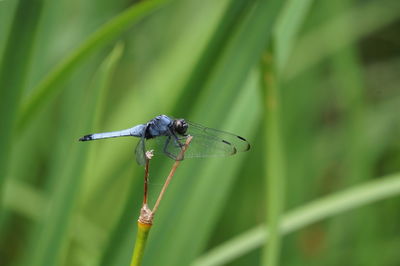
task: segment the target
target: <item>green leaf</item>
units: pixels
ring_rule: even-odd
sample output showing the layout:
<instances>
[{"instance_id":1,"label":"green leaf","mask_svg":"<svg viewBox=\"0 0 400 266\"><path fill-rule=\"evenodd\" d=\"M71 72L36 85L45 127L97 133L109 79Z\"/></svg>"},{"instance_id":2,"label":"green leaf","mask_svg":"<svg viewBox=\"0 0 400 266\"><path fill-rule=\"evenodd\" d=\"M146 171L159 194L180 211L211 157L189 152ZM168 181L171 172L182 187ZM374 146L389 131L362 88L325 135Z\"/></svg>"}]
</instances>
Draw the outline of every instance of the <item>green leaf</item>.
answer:
<instances>
[{"instance_id":1,"label":"green leaf","mask_svg":"<svg viewBox=\"0 0 400 266\"><path fill-rule=\"evenodd\" d=\"M274 31L274 46L276 49L274 50L275 54L274 53L278 73L281 73L286 65L293 50L296 45L298 35L310 10L313 0L290 0L286 1L282 11L277 21Z\"/></svg>"},{"instance_id":2,"label":"green leaf","mask_svg":"<svg viewBox=\"0 0 400 266\"><path fill-rule=\"evenodd\" d=\"M284 217L280 226L281 234L285 235L298 230L306 226L341 213L355 209L371 203L391 197L396 196L400 194L400 174L393 175L380 178L374 181L370 181L364 184L356 186L316 200L312 202L288 212ZM222 265L228 263L241 256L269 242L270 236L269 231L265 230L265 225L261 225L241 234L210 251L198 258L192 265L195 266L209 266Z\"/></svg>"},{"instance_id":3,"label":"green leaf","mask_svg":"<svg viewBox=\"0 0 400 266\"><path fill-rule=\"evenodd\" d=\"M127 30L133 25L159 8L167 2L163 0L152 0L150 1L143 1L137 4L135 4L104 25L96 31L85 41L78 47L72 51L72 53L66 57L44 78L39 83L33 90L33 93L24 100L18 121L18 128L21 129L29 123L35 114L48 100L50 96L55 94L61 90L62 86L57 86L66 79L66 78L76 67L90 55L102 47L118 38L120 34Z\"/></svg>"},{"instance_id":4,"label":"green leaf","mask_svg":"<svg viewBox=\"0 0 400 266\"><path fill-rule=\"evenodd\" d=\"M2 198L3 183L7 173L14 131L16 115L20 102L22 93L25 88L27 78L31 65L30 65L33 47L32 43L35 43L35 39L44 1L38 0L33 0L26 3L25 1L19 1L6 44L4 52L0 64L0 150L0 203ZM26 19L31 22L26 23Z\"/></svg>"},{"instance_id":5,"label":"green leaf","mask_svg":"<svg viewBox=\"0 0 400 266\"><path fill-rule=\"evenodd\" d=\"M41 221L32 240L35 242L26 259L27 264L34 265L56 265L58 264L69 232L75 206L82 184L84 169L87 167L88 149L76 140L73 144L69 143L70 148L67 156L60 158L63 162L54 175L58 182L51 182L51 193L48 199L49 203ZM82 122L78 125L87 130L93 126L95 109L99 113L99 101L108 85L116 64L122 53L122 46L118 43L113 50L100 66L94 78L93 85L91 89L92 93L87 96L86 104L81 111L81 116ZM76 114L73 112L69 112L69 117ZM70 132L68 131L61 134Z\"/></svg>"},{"instance_id":6,"label":"green leaf","mask_svg":"<svg viewBox=\"0 0 400 266\"><path fill-rule=\"evenodd\" d=\"M377 2L375 1L368 2L364 2L341 13L328 21L316 26L306 34L300 38L296 46L288 63L291 66L285 74L285 79L290 79L320 62L328 56L342 48L359 40L377 30L393 23L400 16L400 2L395 0L385 0ZM352 27L347 27L349 21L352 21ZM347 30L337 31L338 28ZM333 35L332 32L338 33Z\"/></svg>"}]
</instances>

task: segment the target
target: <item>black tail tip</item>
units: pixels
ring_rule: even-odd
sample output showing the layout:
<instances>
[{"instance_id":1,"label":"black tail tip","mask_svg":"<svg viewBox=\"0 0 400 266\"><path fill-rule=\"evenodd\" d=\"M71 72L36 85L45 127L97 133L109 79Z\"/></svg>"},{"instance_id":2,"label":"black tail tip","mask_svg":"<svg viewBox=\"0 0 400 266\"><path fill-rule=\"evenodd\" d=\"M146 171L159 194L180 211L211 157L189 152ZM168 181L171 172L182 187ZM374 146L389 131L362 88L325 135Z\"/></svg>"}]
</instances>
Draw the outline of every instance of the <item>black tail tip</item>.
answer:
<instances>
[{"instance_id":1,"label":"black tail tip","mask_svg":"<svg viewBox=\"0 0 400 266\"><path fill-rule=\"evenodd\" d=\"M79 137L79 141L87 141L92 140L92 135L86 135L80 138Z\"/></svg>"}]
</instances>

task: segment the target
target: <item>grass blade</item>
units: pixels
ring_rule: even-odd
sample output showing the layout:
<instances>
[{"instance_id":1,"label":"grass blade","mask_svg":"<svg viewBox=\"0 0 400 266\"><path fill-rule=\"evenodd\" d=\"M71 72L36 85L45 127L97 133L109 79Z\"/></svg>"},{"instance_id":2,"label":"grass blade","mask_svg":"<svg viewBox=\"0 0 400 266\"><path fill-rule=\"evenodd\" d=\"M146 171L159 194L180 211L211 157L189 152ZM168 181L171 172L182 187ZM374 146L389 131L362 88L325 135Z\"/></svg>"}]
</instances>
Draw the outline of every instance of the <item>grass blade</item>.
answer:
<instances>
[{"instance_id":1,"label":"grass blade","mask_svg":"<svg viewBox=\"0 0 400 266\"><path fill-rule=\"evenodd\" d=\"M389 176L383 177L336 193L314 201L291 211L284 215L280 228L281 234L285 235L293 232L311 224L336 215L345 212L373 203L377 201L400 195L400 174L394 174ZM194 262L192 266L213 266L225 264L243 255L248 252L257 248L269 241L269 230L265 230L265 226L258 226L232 239L203 255Z\"/></svg>"},{"instance_id":2,"label":"grass blade","mask_svg":"<svg viewBox=\"0 0 400 266\"><path fill-rule=\"evenodd\" d=\"M91 54L115 39L123 32L146 16L150 14L167 2L166 1L160 0L153 0L151 1L144 1L134 5L107 23L95 32L84 42L68 56L63 60L34 88L33 92L34 93L24 100L17 124L18 128L21 129L30 122L34 115L48 98L52 95L57 93L63 86L55 86L63 81L74 68Z\"/></svg>"},{"instance_id":3,"label":"grass blade","mask_svg":"<svg viewBox=\"0 0 400 266\"><path fill-rule=\"evenodd\" d=\"M277 49L275 50L276 64L277 71L281 74L289 58L297 40L297 36L299 33L304 21L305 20L313 2L313 0L290 0L286 1L285 5L277 21L276 26L274 32L274 45Z\"/></svg>"},{"instance_id":4,"label":"grass blade","mask_svg":"<svg viewBox=\"0 0 400 266\"><path fill-rule=\"evenodd\" d=\"M289 59L290 68L284 77L290 79L320 62L329 55L331 55L339 49L344 47L361 39L376 30L384 27L395 21L400 16L400 2L396 0L385 0L378 2L374 1L368 2L364 2L359 6L353 7L334 18L318 26L302 37L299 41L293 52L293 56ZM335 31L339 28L347 28L347 21L354 21L351 30L342 31L339 36L330 34Z\"/></svg>"},{"instance_id":5,"label":"grass blade","mask_svg":"<svg viewBox=\"0 0 400 266\"><path fill-rule=\"evenodd\" d=\"M63 249L68 241L69 231L76 203L83 181L83 175L88 157L88 149L76 141L74 144L69 143L70 149L67 155L61 158L63 166L58 169L61 171L54 174L58 181L51 184L51 193L49 197L49 204L39 227L33 240L35 246L30 249L31 251L27 257L30 265L40 266L41 265L58 265ZM91 95L87 95L86 105L80 110L83 128L87 130L93 126L94 120L96 108L109 80L115 65L122 51L121 45L117 44L115 48L100 66L95 76ZM69 131L65 130L67 135L72 133ZM66 139L71 141L71 138Z\"/></svg>"},{"instance_id":6,"label":"grass blade","mask_svg":"<svg viewBox=\"0 0 400 266\"><path fill-rule=\"evenodd\" d=\"M4 180L7 173L9 153L10 152L18 109L30 66L30 62L36 34L44 1L40 0L32 1L19 1L10 31L0 66L0 129L0 202L2 199L2 193ZM31 23L25 23L28 18Z\"/></svg>"},{"instance_id":7,"label":"grass blade","mask_svg":"<svg viewBox=\"0 0 400 266\"><path fill-rule=\"evenodd\" d=\"M257 99L257 93L252 92L248 89L241 88L253 67L258 64L261 55L271 35L273 24L282 1L262 1L254 4L235 31L220 57L213 71L206 78L208 80L203 90L197 99L193 119L195 121L201 121L206 113L210 112L215 114L214 121L210 121L210 126L214 126L213 122L221 128L221 121L231 120L232 129L239 128L240 121L245 121L249 131L241 133L249 136L255 129L255 122L259 114L252 103L252 99ZM159 218L164 218L161 223L164 227L154 228L153 240L149 244L149 249L155 256L145 258L145 262L151 265L162 264L167 265L188 264L200 252L200 248L204 245L208 234L210 234L210 224L222 207L222 203L235 178L232 174L239 165L230 165L229 169L221 173L218 163L212 160L206 160L206 164L198 162L194 169L198 169L186 173L186 177L196 173L202 177L192 179L191 190L187 189L189 180L183 181L171 188L171 192L175 189L174 198L164 204L170 204L162 210ZM169 227L171 220L168 216L168 211L173 214L183 195L188 195L187 206L180 212L181 218L174 227L180 229L167 232L163 232L163 228ZM164 243L168 236L175 238L175 244L165 247L160 251L160 243ZM187 247L190 242L190 247L184 255L181 251ZM197 211L207 209L206 216ZM215 184L215 176L218 176L218 188ZM207 106L202 105L201 102L207 102ZM240 54L236 51L247 51ZM196 227L196 234L192 231ZM207 202L213 202L212 206Z\"/></svg>"}]
</instances>

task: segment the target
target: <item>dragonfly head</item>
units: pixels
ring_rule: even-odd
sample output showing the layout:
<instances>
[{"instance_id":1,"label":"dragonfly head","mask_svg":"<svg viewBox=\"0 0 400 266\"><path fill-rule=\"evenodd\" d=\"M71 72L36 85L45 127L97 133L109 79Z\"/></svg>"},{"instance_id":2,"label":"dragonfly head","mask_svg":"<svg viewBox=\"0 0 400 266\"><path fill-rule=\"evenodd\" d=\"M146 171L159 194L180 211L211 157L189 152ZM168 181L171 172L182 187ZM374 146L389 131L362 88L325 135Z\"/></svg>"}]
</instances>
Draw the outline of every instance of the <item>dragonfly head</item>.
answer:
<instances>
[{"instance_id":1,"label":"dragonfly head","mask_svg":"<svg viewBox=\"0 0 400 266\"><path fill-rule=\"evenodd\" d=\"M183 119L177 119L173 121L173 130L179 134L184 136L188 128L188 126L187 122Z\"/></svg>"}]
</instances>

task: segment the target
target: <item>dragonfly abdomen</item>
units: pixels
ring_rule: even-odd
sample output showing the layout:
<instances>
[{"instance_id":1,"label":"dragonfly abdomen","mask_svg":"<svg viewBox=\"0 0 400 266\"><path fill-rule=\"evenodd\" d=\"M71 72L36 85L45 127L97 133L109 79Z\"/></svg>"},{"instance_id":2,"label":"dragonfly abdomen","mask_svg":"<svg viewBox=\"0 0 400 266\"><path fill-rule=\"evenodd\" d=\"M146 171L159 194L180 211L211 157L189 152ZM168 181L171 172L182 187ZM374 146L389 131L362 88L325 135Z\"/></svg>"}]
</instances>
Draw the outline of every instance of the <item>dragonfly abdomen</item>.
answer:
<instances>
[{"instance_id":1,"label":"dragonfly abdomen","mask_svg":"<svg viewBox=\"0 0 400 266\"><path fill-rule=\"evenodd\" d=\"M142 137L144 130L146 126L142 124L143 125L138 125L132 128L124 130L109 132L101 133L97 133L86 135L80 138L79 140L82 141L86 141L99 139L110 138L120 137L127 136Z\"/></svg>"}]
</instances>

